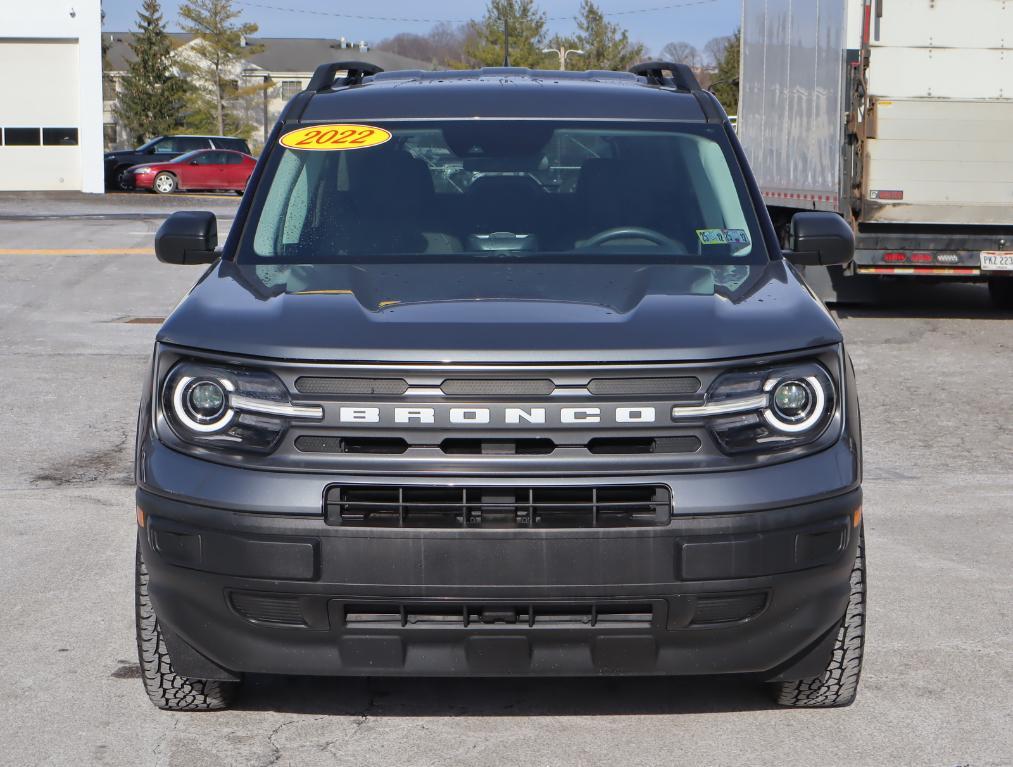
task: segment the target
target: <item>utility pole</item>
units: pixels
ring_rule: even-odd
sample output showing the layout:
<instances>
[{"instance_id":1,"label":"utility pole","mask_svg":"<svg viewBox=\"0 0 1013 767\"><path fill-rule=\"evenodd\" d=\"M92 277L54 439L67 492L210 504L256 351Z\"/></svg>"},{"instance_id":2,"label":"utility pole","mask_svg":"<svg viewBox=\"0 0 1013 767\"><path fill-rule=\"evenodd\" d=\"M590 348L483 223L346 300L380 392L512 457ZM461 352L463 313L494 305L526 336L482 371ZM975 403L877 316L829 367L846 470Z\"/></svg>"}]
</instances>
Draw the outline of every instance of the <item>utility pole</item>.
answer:
<instances>
[{"instance_id":1,"label":"utility pole","mask_svg":"<svg viewBox=\"0 0 1013 767\"><path fill-rule=\"evenodd\" d=\"M579 49L568 49L561 45L559 48L553 48L543 49L542 53L555 53L559 58L559 69L563 72L566 68L566 59L569 54L578 55L584 55L584 51Z\"/></svg>"}]
</instances>

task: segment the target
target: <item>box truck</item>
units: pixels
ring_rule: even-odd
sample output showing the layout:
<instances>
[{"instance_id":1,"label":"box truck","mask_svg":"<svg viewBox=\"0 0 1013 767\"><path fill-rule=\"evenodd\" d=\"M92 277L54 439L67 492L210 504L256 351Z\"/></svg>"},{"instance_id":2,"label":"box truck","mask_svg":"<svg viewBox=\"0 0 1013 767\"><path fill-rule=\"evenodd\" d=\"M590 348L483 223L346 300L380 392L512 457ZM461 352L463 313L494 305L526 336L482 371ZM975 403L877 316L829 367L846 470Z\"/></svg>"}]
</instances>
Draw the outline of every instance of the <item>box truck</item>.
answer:
<instances>
[{"instance_id":1,"label":"box truck","mask_svg":"<svg viewBox=\"0 0 1013 767\"><path fill-rule=\"evenodd\" d=\"M988 281L993 299L1003 308L1013 307L1013 3L1002 0L744 0L738 133L775 223L786 236L792 214L799 209L836 210L854 227L857 244L855 261L847 267L806 267L806 281L825 300L861 300L907 278Z\"/></svg>"}]
</instances>

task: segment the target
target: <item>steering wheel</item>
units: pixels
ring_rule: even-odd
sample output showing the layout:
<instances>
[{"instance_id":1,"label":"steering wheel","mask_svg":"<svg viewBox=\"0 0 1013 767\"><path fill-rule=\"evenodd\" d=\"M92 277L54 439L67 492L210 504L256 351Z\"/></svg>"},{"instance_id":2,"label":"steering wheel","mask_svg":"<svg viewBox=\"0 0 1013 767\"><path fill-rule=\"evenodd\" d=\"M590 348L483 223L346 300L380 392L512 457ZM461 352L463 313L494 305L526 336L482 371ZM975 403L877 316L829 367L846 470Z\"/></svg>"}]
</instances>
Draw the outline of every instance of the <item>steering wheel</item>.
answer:
<instances>
[{"instance_id":1,"label":"steering wheel","mask_svg":"<svg viewBox=\"0 0 1013 767\"><path fill-rule=\"evenodd\" d=\"M648 228L636 226L622 226L608 229L598 233L584 242L582 247L599 247L615 240L626 239L644 239L660 247L670 248L678 251L683 249L681 244L657 231Z\"/></svg>"}]
</instances>

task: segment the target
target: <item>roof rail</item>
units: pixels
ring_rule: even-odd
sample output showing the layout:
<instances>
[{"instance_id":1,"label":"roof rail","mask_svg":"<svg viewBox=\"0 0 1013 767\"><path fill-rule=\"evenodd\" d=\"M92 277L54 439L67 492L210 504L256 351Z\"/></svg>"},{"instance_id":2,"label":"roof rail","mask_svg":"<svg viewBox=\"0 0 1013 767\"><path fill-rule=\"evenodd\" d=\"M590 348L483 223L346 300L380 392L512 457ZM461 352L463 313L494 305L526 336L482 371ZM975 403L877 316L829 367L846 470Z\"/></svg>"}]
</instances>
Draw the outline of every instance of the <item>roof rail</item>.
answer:
<instances>
[{"instance_id":1,"label":"roof rail","mask_svg":"<svg viewBox=\"0 0 1013 767\"><path fill-rule=\"evenodd\" d=\"M675 86L678 90L691 92L701 90L698 80L692 70L688 65L662 61L650 61L635 65L628 70L633 74L646 77L649 83L658 85ZM671 73L671 77L667 78L664 74L666 71Z\"/></svg>"},{"instance_id":2,"label":"roof rail","mask_svg":"<svg viewBox=\"0 0 1013 767\"><path fill-rule=\"evenodd\" d=\"M340 61L321 65L317 67L307 87L307 91L318 92L329 89L336 85L352 85L361 83L364 77L381 73L383 69L373 64L355 61ZM338 82L335 78L335 74L344 70L348 74Z\"/></svg>"}]
</instances>

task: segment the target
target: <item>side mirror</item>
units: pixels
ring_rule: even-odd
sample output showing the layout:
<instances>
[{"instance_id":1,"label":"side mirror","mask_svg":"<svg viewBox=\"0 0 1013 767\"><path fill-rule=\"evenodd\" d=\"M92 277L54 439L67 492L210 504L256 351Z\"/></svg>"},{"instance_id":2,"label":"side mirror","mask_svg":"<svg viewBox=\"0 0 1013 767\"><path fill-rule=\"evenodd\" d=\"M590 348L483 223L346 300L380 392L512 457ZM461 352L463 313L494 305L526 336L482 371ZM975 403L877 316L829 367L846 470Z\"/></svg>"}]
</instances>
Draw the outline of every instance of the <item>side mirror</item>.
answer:
<instances>
[{"instance_id":1,"label":"side mirror","mask_svg":"<svg viewBox=\"0 0 1013 767\"><path fill-rule=\"evenodd\" d=\"M193 166L200 165L199 160L195 159L189 162L190 165Z\"/></svg>"},{"instance_id":2,"label":"side mirror","mask_svg":"<svg viewBox=\"0 0 1013 767\"><path fill-rule=\"evenodd\" d=\"M850 263L854 259L855 241L853 230L839 214L827 212L801 212L794 215L791 222L790 250L784 252L785 258L795 265L842 265Z\"/></svg>"},{"instance_id":3,"label":"side mirror","mask_svg":"<svg viewBox=\"0 0 1013 767\"><path fill-rule=\"evenodd\" d=\"M178 211L169 216L160 227L155 236L155 253L160 262L175 264L202 264L214 262L218 256L215 251L217 247L217 225L215 213L206 211Z\"/></svg>"}]
</instances>

